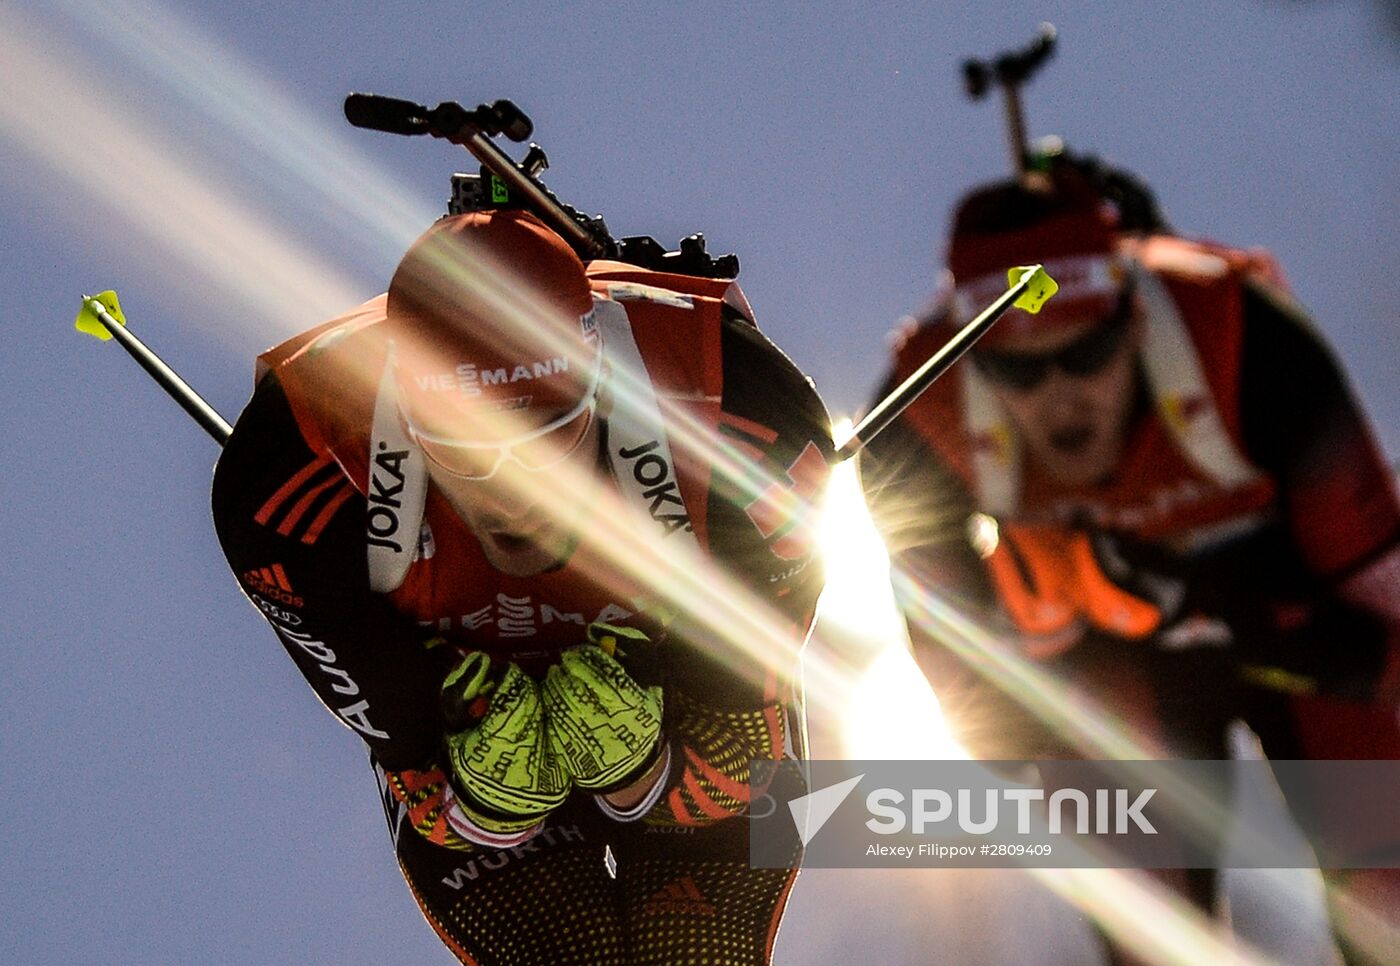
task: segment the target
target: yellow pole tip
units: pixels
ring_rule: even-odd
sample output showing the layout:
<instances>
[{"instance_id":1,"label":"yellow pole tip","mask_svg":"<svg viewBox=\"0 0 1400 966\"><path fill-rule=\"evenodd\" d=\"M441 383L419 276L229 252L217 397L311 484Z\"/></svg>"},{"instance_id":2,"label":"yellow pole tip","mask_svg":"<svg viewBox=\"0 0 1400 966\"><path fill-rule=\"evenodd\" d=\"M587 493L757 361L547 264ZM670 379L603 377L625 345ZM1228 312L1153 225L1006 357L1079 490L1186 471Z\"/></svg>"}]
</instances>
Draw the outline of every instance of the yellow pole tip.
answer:
<instances>
[{"instance_id":1,"label":"yellow pole tip","mask_svg":"<svg viewBox=\"0 0 1400 966\"><path fill-rule=\"evenodd\" d=\"M119 324L125 326L126 322L116 292L111 289L94 296L84 296L82 308L75 319L74 326L76 330L103 341L109 341L112 337L106 323L99 317L99 309Z\"/></svg>"},{"instance_id":2,"label":"yellow pole tip","mask_svg":"<svg viewBox=\"0 0 1400 966\"><path fill-rule=\"evenodd\" d=\"M1026 282L1026 289L1014 302L1014 306L1032 314L1038 313L1043 306L1058 290L1059 286L1040 264L1032 266L1019 266L1008 270L1008 285L1013 286Z\"/></svg>"}]
</instances>

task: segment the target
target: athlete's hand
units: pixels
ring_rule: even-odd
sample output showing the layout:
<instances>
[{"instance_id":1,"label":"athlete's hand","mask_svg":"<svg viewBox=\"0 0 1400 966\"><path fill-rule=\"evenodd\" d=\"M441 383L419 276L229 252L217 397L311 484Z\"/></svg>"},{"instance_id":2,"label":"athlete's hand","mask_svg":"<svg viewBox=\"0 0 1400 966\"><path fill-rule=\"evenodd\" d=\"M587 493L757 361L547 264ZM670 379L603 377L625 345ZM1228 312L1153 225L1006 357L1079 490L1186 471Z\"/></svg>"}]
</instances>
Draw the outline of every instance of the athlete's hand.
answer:
<instances>
[{"instance_id":1,"label":"athlete's hand","mask_svg":"<svg viewBox=\"0 0 1400 966\"><path fill-rule=\"evenodd\" d=\"M618 659L627 660L630 651L642 654L653 649L649 639L639 631L595 623L588 630L589 642L562 652L560 664L550 667L540 690L545 710L545 730L550 748L574 783L581 788L603 795L626 787L643 776L656 760L660 743L663 709L662 688L641 685L628 673Z\"/></svg>"},{"instance_id":2,"label":"athlete's hand","mask_svg":"<svg viewBox=\"0 0 1400 966\"><path fill-rule=\"evenodd\" d=\"M1186 583L1139 545L1108 533L1026 523L998 522L978 513L973 520L973 542L982 558L1005 615L1021 634L1024 651L1033 658L1047 659L1060 655L1081 642L1090 629L1128 640L1153 639L1164 648L1194 646L1187 638L1198 631L1194 623L1181 620Z\"/></svg>"},{"instance_id":3,"label":"athlete's hand","mask_svg":"<svg viewBox=\"0 0 1400 966\"><path fill-rule=\"evenodd\" d=\"M441 690L446 752L459 806L480 828L493 833L518 832L531 827L564 801L568 791L568 780L546 742L538 684L513 663L494 673L488 655L473 651L449 674Z\"/></svg>"}]
</instances>

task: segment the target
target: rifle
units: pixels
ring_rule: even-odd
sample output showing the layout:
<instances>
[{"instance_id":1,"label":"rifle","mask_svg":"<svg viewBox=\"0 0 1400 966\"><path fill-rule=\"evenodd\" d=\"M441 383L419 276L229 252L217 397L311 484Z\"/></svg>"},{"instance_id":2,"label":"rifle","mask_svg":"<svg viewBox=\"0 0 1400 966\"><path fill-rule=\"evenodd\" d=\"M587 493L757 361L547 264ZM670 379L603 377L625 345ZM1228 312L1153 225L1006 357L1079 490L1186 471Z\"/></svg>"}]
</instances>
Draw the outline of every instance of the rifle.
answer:
<instances>
[{"instance_id":1,"label":"rifle","mask_svg":"<svg viewBox=\"0 0 1400 966\"><path fill-rule=\"evenodd\" d=\"M650 236L612 237L601 215L590 216L562 201L537 178L548 166L548 157L538 144L531 142L525 157L517 163L491 139L501 135L514 142L525 142L533 132L533 122L510 100L500 100L468 110L455 102L444 102L431 109L411 101L364 93L351 93L344 102L345 118L356 127L408 136L429 135L468 149L481 164L481 175L454 174L449 214L514 205L531 211L569 243L582 260L613 259L656 271L710 278L736 278L739 272L739 260L733 253L714 257L706 253L704 234L694 233L681 240L677 251L667 251Z\"/></svg>"},{"instance_id":2,"label":"rifle","mask_svg":"<svg viewBox=\"0 0 1400 966\"><path fill-rule=\"evenodd\" d=\"M1054 53L1059 34L1052 23L1041 23L1034 39L1023 48L1001 52L984 60L969 57L962 66L965 90L971 100L981 100L995 86L1001 90L1010 151L1017 180L1031 189L1058 165L1071 167L1090 183L1100 195L1117 208L1121 230L1128 233L1171 234L1172 230L1162 213L1153 191L1142 178L1125 169L1110 165L1094 155L1070 152L1058 136L1050 135L1028 144L1021 89L1046 65Z\"/></svg>"},{"instance_id":3,"label":"rifle","mask_svg":"<svg viewBox=\"0 0 1400 966\"><path fill-rule=\"evenodd\" d=\"M650 236L612 237L600 215L589 216L560 200L537 177L549 166L546 154L532 142L524 159L517 163L491 140L498 135L522 143L534 133L531 119L508 99L467 110L454 102L444 102L431 109L414 102L372 94L351 93L344 102L345 117L353 126L407 136L431 135L468 149L481 163L480 175L455 174L449 214L509 206L529 209L568 242L582 260L613 259L657 271L708 278L733 279L740 269L736 255L711 256L706 252L704 236L698 232L682 239L677 251L667 251ZM1008 289L878 405L856 427L837 453L839 461L852 458L953 364L1013 304L1034 313L1058 288L1040 265L1014 268L1008 274ZM74 327L103 341L114 337L222 447L230 435L230 424L127 328L114 291L85 299Z\"/></svg>"}]
</instances>

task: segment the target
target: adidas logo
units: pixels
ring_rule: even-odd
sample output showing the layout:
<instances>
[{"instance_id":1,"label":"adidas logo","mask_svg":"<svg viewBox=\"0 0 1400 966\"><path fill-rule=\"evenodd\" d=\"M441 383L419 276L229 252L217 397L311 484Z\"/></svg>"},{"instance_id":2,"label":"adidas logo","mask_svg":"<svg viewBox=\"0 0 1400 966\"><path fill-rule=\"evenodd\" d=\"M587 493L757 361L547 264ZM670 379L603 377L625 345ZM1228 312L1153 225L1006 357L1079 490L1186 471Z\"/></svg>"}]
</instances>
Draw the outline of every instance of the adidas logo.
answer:
<instances>
[{"instance_id":1,"label":"adidas logo","mask_svg":"<svg viewBox=\"0 0 1400 966\"><path fill-rule=\"evenodd\" d=\"M716 915L716 910L707 900L696 884L691 876L685 876L668 884L657 891L644 904L642 910L643 915L689 915L712 916Z\"/></svg>"},{"instance_id":2,"label":"adidas logo","mask_svg":"<svg viewBox=\"0 0 1400 966\"><path fill-rule=\"evenodd\" d=\"M293 607L304 606L304 599L294 593L290 582L281 564L277 563L269 567L255 568L244 573L242 579L245 586L251 591L265 597Z\"/></svg>"}]
</instances>

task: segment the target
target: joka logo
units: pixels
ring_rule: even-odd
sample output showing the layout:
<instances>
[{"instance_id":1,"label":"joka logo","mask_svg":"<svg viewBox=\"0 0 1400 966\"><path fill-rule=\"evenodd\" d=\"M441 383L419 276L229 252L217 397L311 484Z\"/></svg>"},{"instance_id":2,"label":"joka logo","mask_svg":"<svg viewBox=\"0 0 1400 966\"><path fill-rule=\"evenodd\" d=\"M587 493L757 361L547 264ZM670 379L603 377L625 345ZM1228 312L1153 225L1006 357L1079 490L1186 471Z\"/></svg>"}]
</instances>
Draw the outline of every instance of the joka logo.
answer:
<instances>
[{"instance_id":1,"label":"joka logo","mask_svg":"<svg viewBox=\"0 0 1400 966\"><path fill-rule=\"evenodd\" d=\"M634 448L620 447L617 455L630 466L632 476L641 489L640 496L648 502L648 511L652 519L662 525L666 537L678 530L692 531L692 526L665 450L658 439L654 439Z\"/></svg>"},{"instance_id":2,"label":"joka logo","mask_svg":"<svg viewBox=\"0 0 1400 966\"><path fill-rule=\"evenodd\" d=\"M400 512L403 508L402 496L407 480L403 467L410 454L408 450L388 450L386 442L377 444L380 451L375 457L370 476L371 489L368 495L367 542L374 546L386 548L401 554L404 548L395 539L400 526Z\"/></svg>"},{"instance_id":3,"label":"joka logo","mask_svg":"<svg viewBox=\"0 0 1400 966\"><path fill-rule=\"evenodd\" d=\"M247 587L261 595L292 607L304 606L304 599L294 594L289 580L281 564L277 563L267 567L258 568L245 572L242 579Z\"/></svg>"},{"instance_id":4,"label":"joka logo","mask_svg":"<svg viewBox=\"0 0 1400 966\"><path fill-rule=\"evenodd\" d=\"M662 887L647 900L642 909L643 915L659 915L668 914L713 916L717 913L714 908L708 901L691 876L685 876Z\"/></svg>"}]
</instances>

